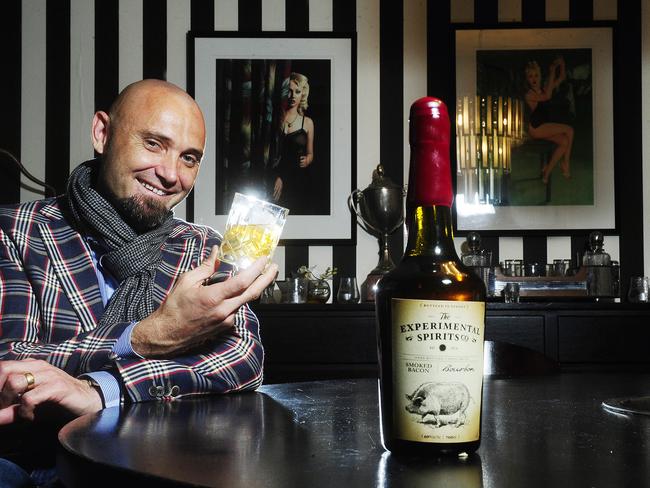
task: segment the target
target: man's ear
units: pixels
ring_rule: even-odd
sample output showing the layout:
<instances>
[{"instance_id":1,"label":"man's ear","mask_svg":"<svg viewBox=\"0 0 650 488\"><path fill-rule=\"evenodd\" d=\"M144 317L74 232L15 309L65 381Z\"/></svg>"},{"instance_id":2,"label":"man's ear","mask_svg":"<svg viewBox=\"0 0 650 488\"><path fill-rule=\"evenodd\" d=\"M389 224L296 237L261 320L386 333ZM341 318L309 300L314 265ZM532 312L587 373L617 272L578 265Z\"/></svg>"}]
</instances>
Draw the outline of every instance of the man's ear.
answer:
<instances>
[{"instance_id":1,"label":"man's ear","mask_svg":"<svg viewBox=\"0 0 650 488\"><path fill-rule=\"evenodd\" d=\"M105 112L99 111L94 114L92 125L92 140L95 151L100 154L104 154L108 142L109 134L110 116Z\"/></svg>"}]
</instances>

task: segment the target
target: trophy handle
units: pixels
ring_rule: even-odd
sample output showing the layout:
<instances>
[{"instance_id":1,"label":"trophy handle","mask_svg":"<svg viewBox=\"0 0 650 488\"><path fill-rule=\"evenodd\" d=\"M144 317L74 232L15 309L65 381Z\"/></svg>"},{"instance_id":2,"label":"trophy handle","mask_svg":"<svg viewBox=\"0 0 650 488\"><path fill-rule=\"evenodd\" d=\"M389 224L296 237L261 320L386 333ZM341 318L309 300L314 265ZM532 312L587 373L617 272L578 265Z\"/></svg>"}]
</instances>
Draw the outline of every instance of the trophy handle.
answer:
<instances>
[{"instance_id":1,"label":"trophy handle","mask_svg":"<svg viewBox=\"0 0 650 488\"><path fill-rule=\"evenodd\" d=\"M362 191L358 189L355 189L348 198L348 206L350 209L356 216L359 224L363 229L372 234L381 234L381 231L377 230L367 222L365 220L362 216L358 208L358 204L363 197Z\"/></svg>"}]
</instances>

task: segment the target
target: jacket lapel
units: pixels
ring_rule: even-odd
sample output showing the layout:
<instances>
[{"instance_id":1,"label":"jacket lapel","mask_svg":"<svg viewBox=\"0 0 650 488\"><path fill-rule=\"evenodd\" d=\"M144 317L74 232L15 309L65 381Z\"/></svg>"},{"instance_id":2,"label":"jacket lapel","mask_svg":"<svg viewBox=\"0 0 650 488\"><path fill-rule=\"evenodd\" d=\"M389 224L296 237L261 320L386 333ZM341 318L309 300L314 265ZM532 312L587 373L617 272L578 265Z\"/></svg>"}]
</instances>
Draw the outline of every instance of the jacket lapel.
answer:
<instances>
[{"instance_id":1,"label":"jacket lapel","mask_svg":"<svg viewBox=\"0 0 650 488\"><path fill-rule=\"evenodd\" d=\"M51 205L43 208L42 213L48 217L48 223L39 223L39 229L53 268L59 282L81 323L84 331L94 329L104 310L96 274L88 245L80 235L69 226L56 205ZM195 241L187 230L187 224L181 223L174 230L162 249L162 263L155 276L154 299L158 305L163 301L180 275L198 264L198 250Z\"/></svg>"},{"instance_id":2,"label":"jacket lapel","mask_svg":"<svg viewBox=\"0 0 650 488\"><path fill-rule=\"evenodd\" d=\"M154 298L158 305L161 303L168 294L178 277L184 272L195 267L198 263L198 251L195 247L195 240L186 234L187 224L182 223L175 227L171 234L169 239L165 242L162 248L162 260L160 268L157 270L155 278Z\"/></svg>"},{"instance_id":3,"label":"jacket lapel","mask_svg":"<svg viewBox=\"0 0 650 488\"><path fill-rule=\"evenodd\" d=\"M71 305L79 319L83 330L88 331L94 329L104 309L94 267L88 246L78 233L63 219L59 209L53 205L43 208L42 213L50 218L49 222L37 224L54 272Z\"/></svg>"}]
</instances>

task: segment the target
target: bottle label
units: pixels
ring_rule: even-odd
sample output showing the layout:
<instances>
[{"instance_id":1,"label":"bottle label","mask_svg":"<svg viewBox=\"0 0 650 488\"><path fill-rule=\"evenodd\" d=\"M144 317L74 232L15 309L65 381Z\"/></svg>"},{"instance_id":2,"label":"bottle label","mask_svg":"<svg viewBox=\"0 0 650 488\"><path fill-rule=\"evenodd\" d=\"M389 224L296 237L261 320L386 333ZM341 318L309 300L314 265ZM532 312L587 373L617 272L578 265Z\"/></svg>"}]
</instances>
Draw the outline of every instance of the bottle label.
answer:
<instances>
[{"instance_id":1,"label":"bottle label","mask_svg":"<svg viewBox=\"0 0 650 488\"><path fill-rule=\"evenodd\" d=\"M438 443L458 443L479 440L483 370L483 355L485 312L485 302L400 299L392 298L393 391L393 408L395 436L400 439L412 441Z\"/></svg>"}]
</instances>

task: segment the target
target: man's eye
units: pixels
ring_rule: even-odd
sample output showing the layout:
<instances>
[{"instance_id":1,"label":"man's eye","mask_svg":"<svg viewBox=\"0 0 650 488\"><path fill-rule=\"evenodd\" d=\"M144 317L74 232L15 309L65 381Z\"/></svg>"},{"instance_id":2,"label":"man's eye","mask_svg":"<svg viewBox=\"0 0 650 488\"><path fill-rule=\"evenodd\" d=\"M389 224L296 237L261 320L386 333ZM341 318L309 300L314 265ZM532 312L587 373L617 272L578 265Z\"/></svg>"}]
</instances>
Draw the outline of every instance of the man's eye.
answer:
<instances>
[{"instance_id":1,"label":"man's eye","mask_svg":"<svg viewBox=\"0 0 650 488\"><path fill-rule=\"evenodd\" d=\"M196 157L192 155L187 154L182 156L183 161L189 166L193 166L199 163L199 161Z\"/></svg>"},{"instance_id":2,"label":"man's eye","mask_svg":"<svg viewBox=\"0 0 650 488\"><path fill-rule=\"evenodd\" d=\"M147 139L146 141L145 139L145 144L149 147L153 148L157 148L160 147L160 146L157 141L151 139Z\"/></svg>"}]
</instances>

